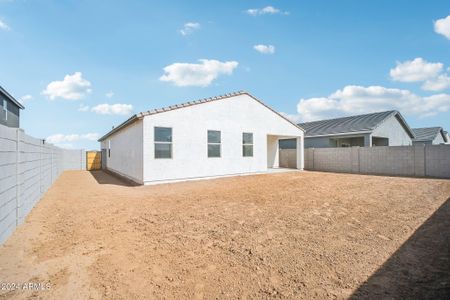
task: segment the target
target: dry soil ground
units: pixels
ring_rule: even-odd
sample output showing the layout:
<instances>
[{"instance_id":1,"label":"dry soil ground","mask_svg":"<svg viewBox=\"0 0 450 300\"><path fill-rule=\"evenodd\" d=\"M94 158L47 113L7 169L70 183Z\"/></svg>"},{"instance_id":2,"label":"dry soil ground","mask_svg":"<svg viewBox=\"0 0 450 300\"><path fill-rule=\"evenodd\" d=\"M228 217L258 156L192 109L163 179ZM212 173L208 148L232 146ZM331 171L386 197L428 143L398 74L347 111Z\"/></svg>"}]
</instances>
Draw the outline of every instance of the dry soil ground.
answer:
<instances>
[{"instance_id":1,"label":"dry soil ground","mask_svg":"<svg viewBox=\"0 0 450 300\"><path fill-rule=\"evenodd\" d=\"M434 298L446 298L450 293L449 257L450 205L450 180L415 179L308 172L292 172L150 186L131 187L103 172L72 171L64 173L33 210L25 222L0 249L0 282L42 282L50 284L50 289L43 291L0 291L0 297L9 298L77 299L226 298L318 298Z\"/></svg>"}]
</instances>

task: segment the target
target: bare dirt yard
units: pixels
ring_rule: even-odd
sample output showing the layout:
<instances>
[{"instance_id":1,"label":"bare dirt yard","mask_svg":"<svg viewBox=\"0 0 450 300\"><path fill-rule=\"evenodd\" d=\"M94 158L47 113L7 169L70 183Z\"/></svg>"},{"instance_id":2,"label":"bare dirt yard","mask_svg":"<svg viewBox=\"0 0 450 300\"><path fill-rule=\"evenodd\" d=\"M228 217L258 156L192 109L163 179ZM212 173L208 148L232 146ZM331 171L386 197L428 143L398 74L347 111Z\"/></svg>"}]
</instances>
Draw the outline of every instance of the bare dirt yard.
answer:
<instances>
[{"instance_id":1,"label":"bare dirt yard","mask_svg":"<svg viewBox=\"0 0 450 300\"><path fill-rule=\"evenodd\" d=\"M49 284L49 289L37 291L23 290L0 290L0 298L37 299L180 299L190 298L205 299L293 298L297 299L390 298L443 299L450 295L449 233L450 229L450 180L418 179L352 175L312 172L291 172L149 186L131 186L103 172L68 171L64 173L33 210L26 220L0 249L0 282L41 282Z\"/></svg>"}]
</instances>

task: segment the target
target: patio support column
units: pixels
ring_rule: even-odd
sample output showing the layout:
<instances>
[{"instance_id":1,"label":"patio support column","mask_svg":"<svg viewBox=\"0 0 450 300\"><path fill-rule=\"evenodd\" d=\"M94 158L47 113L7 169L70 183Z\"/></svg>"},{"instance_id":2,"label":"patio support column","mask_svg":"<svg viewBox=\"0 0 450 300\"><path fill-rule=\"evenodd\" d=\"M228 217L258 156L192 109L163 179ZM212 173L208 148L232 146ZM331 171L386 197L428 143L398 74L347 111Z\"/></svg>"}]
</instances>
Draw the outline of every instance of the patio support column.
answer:
<instances>
[{"instance_id":1,"label":"patio support column","mask_svg":"<svg viewBox=\"0 0 450 300\"><path fill-rule=\"evenodd\" d=\"M297 152L296 150L297 158L297 169L302 170L304 169L304 138L302 137L298 137L296 140L296 146Z\"/></svg>"},{"instance_id":2,"label":"patio support column","mask_svg":"<svg viewBox=\"0 0 450 300\"><path fill-rule=\"evenodd\" d=\"M372 136L371 134L368 134L364 135L364 147L372 147Z\"/></svg>"},{"instance_id":3,"label":"patio support column","mask_svg":"<svg viewBox=\"0 0 450 300\"><path fill-rule=\"evenodd\" d=\"M267 150L268 168L278 168L279 166L279 150L278 137L276 136L268 135L267 138Z\"/></svg>"}]
</instances>

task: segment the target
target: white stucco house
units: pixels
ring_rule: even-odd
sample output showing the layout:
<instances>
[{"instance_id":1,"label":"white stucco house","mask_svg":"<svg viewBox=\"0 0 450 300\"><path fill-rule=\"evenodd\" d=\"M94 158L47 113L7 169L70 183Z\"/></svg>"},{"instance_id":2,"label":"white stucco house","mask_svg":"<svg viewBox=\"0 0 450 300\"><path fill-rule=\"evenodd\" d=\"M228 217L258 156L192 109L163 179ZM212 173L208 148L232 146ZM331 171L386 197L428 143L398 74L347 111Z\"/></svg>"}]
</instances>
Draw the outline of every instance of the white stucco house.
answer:
<instances>
[{"instance_id":1,"label":"white stucco house","mask_svg":"<svg viewBox=\"0 0 450 300\"><path fill-rule=\"evenodd\" d=\"M105 168L140 184L149 184L232 175L239 175L264 172L271 168L279 168L279 139L295 139L297 144L297 169L303 170L304 130L284 117L247 92L242 91L233 93L148 111L134 115L99 139L102 149Z\"/></svg>"}]
</instances>

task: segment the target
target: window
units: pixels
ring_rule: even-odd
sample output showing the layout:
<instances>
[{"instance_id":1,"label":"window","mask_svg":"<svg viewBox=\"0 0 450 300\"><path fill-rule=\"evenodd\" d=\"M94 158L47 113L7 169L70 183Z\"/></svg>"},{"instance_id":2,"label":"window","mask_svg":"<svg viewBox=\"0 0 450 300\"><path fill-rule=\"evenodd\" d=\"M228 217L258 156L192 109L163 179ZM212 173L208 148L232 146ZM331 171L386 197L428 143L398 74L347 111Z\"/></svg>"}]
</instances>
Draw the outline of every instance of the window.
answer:
<instances>
[{"instance_id":1,"label":"window","mask_svg":"<svg viewBox=\"0 0 450 300\"><path fill-rule=\"evenodd\" d=\"M8 117L8 113L7 102L4 98L3 103L3 107L5 118L6 121Z\"/></svg>"},{"instance_id":2,"label":"window","mask_svg":"<svg viewBox=\"0 0 450 300\"><path fill-rule=\"evenodd\" d=\"M108 140L108 159L110 157L111 153L111 140Z\"/></svg>"},{"instance_id":3,"label":"window","mask_svg":"<svg viewBox=\"0 0 450 300\"><path fill-rule=\"evenodd\" d=\"M220 157L221 155L221 133L220 131L208 130L207 134L208 136L208 157Z\"/></svg>"},{"instance_id":4,"label":"window","mask_svg":"<svg viewBox=\"0 0 450 300\"><path fill-rule=\"evenodd\" d=\"M253 157L253 133L243 133L242 137L243 147L243 156L246 157Z\"/></svg>"},{"instance_id":5,"label":"window","mask_svg":"<svg viewBox=\"0 0 450 300\"><path fill-rule=\"evenodd\" d=\"M154 137L155 159L173 158L172 157L172 128L162 127L155 127L154 130Z\"/></svg>"}]
</instances>

